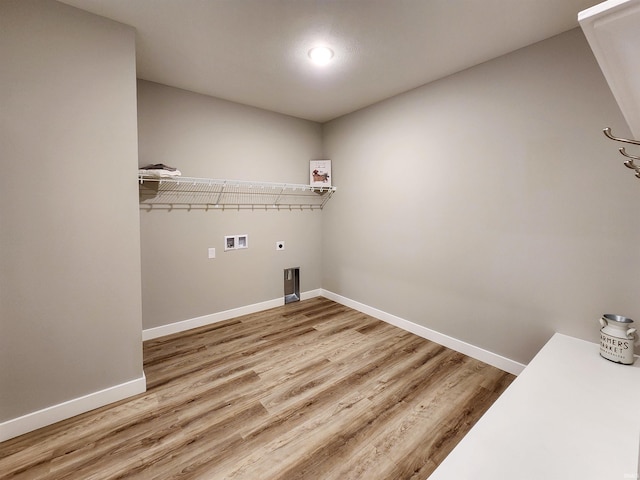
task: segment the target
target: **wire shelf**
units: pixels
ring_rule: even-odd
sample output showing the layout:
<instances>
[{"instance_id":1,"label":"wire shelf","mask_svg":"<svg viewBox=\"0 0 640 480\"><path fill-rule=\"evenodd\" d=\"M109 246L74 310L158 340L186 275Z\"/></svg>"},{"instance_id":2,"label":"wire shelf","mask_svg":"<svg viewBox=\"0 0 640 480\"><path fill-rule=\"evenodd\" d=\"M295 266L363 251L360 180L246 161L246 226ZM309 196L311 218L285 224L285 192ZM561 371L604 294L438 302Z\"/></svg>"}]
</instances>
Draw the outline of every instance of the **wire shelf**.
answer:
<instances>
[{"instance_id":1,"label":"wire shelf","mask_svg":"<svg viewBox=\"0 0 640 480\"><path fill-rule=\"evenodd\" d=\"M309 210L322 209L326 203L336 190L336 187L283 183L258 182L187 177L157 177L139 174L138 178L140 186L139 191L140 205L149 209L156 208L174 208L237 209L291 209Z\"/></svg>"}]
</instances>

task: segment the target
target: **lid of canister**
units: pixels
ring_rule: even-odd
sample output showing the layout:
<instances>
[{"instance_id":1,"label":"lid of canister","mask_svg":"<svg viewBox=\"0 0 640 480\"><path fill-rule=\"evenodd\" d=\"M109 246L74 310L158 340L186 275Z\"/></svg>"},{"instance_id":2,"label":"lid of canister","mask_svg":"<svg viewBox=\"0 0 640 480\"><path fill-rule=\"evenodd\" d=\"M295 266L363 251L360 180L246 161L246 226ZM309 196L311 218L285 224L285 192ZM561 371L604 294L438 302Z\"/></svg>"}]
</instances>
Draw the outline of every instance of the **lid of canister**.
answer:
<instances>
[{"instance_id":1,"label":"lid of canister","mask_svg":"<svg viewBox=\"0 0 640 480\"><path fill-rule=\"evenodd\" d=\"M613 321L621 323L629 324L634 322L633 320L627 317L622 316L613 314L604 314L603 316L606 320Z\"/></svg>"}]
</instances>

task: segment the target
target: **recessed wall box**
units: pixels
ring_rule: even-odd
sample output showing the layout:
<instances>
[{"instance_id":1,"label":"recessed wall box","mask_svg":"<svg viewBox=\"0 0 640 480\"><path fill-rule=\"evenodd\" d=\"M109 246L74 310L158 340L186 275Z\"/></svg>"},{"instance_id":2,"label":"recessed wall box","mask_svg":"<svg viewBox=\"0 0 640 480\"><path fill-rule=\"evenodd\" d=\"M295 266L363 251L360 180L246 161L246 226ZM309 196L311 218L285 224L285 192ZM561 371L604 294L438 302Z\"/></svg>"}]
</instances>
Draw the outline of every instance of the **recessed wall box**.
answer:
<instances>
[{"instance_id":1,"label":"recessed wall box","mask_svg":"<svg viewBox=\"0 0 640 480\"><path fill-rule=\"evenodd\" d=\"M300 282L299 275L300 267L293 267L291 268L284 269L284 303L286 304L300 300Z\"/></svg>"},{"instance_id":2,"label":"recessed wall box","mask_svg":"<svg viewBox=\"0 0 640 480\"><path fill-rule=\"evenodd\" d=\"M239 235L237 236L236 245L236 249L247 248L248 248L248 235L244 234L245 235Z\"/></svg>"},{"instance_id":3,"label":"recessed wall box","mask_svg":"<svg viewBox=\"0 0 640 480\"><path fill-rule=\"evenodd\" d=\"M248 234L243 234L241 235L235 235L225 236L225 248L224 246L225 251L241 249L245 249L248 248Z\"/></svg>"}]
</instances>

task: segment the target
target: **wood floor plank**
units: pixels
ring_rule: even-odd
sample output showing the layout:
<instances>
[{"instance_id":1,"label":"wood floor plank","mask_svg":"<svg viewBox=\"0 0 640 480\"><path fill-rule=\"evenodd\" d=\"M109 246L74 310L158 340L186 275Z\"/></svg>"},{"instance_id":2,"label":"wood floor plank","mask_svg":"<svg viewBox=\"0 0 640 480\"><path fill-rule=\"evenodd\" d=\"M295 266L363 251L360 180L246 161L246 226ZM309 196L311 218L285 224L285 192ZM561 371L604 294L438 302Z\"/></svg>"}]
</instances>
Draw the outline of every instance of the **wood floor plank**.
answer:
<instances>
[{"instance_id":1,"label":"wood floor plank","mask_svg":"<svg viewBox=\"0 0 640 480\"><path fill-rule=\"evenodd\" d=\"M424 480L512 381L511 375L327 299L319 297L144 342L147 393L106 406L0 444L0 478L37 480L104 479L154 479L259 480L323 479Z\"/></svg>"}]
</instances>

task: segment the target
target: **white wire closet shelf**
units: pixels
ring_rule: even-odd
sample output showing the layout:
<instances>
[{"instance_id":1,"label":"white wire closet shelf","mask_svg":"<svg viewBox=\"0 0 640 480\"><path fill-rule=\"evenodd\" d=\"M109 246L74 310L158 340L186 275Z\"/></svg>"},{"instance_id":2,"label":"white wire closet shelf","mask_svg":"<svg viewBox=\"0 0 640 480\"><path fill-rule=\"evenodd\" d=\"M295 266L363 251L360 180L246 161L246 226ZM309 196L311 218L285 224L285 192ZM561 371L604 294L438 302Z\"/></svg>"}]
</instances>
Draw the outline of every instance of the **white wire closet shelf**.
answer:
<instances>
[{"instance_id":1,"label":"white wire closet shelf","mask_svg":"<svg viewBox=\"0 0 640 480\"><path fill-rule=\"evenodd\" d=\"M155 208L243 209L289 209L308 210L322 209L332 195L336 191L336 187L326 186L315 186L299 184L262 182L186 177L158 177L138 174L140 207Z\"/></svg>"}]
</instances>

